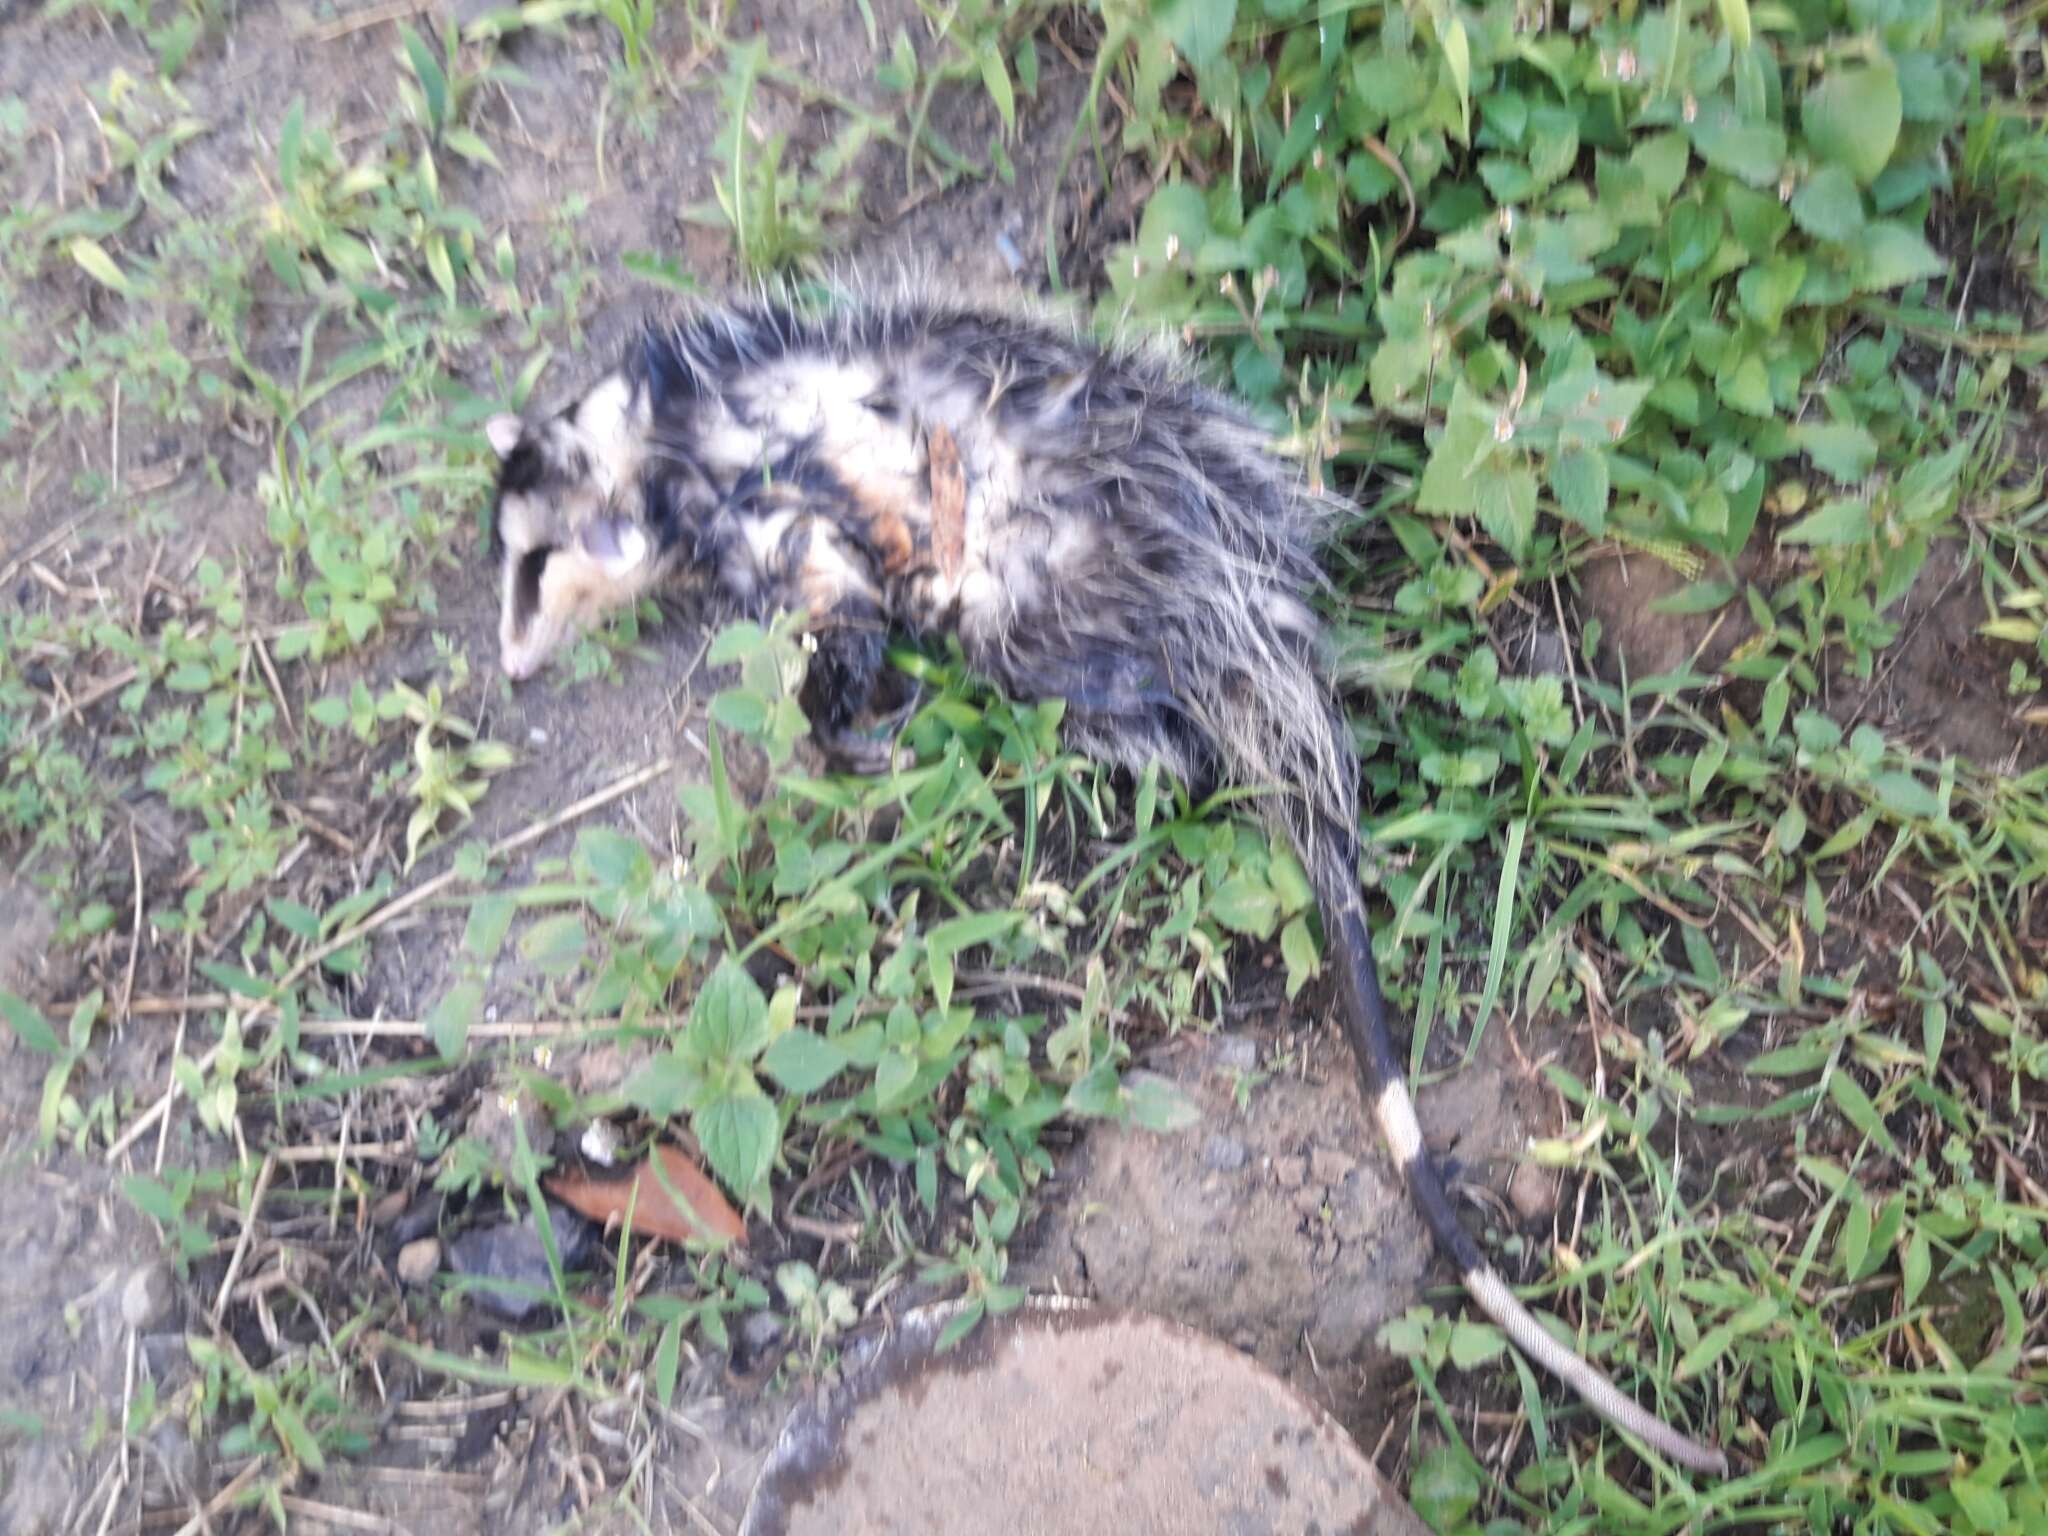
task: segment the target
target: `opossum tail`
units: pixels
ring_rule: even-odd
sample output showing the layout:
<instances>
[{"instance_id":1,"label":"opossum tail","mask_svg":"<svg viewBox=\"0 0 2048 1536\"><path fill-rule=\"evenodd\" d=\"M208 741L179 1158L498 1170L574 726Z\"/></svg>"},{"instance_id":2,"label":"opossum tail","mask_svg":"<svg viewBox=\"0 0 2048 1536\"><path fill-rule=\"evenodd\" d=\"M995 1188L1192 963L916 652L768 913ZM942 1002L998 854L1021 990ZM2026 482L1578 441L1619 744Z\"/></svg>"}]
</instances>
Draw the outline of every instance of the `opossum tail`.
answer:
<instances>
[{"instance_id":1,"label":"opossum tail","mask_svg":"<svg viewBox=\"0 0 2048 1536\"><path fill-rule=\"evenodd\" d=\"M1458 1267L1464 1288L1518 1349L1562 1380L1604 1419L1672 1461L1700 1473L1725 1477L1729 1469L1724 1453L1686 1437L1620 1391L1600 1370L1546 1331L1514 1295L1458 1221L1438 1171L1428 1154L1392 1037L1376 971L1362 898L1356 888L1357 842L1350 830L1326 825L1328 856L1314 859L1332 959L1337 969L1342 1027L1355 1058L1363 1092L1401 1169L1410 1194L1439 1245Z\"/></svg>"}]
</instances>

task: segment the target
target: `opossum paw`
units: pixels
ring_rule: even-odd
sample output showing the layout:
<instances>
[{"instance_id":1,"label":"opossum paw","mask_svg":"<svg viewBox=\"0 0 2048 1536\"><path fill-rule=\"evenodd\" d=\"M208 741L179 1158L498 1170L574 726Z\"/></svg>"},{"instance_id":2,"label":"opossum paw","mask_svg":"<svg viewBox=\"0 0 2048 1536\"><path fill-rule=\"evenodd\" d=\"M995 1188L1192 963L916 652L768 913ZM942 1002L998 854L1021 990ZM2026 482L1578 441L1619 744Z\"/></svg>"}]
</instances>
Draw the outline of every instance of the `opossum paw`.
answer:
<instances>
[{"instance_id":1,"label":"opossum paw","mask_svg":"<svg viewBox=\"0 0 2048 1536\"><path fill-rule=\"evenodd\" d=\"M828 763L837 772L861 776L873 776L889 772L893 765L895 745L893 738L875 738L847 729L821 737L818 744Z\"/></svg>"}]
</instances>

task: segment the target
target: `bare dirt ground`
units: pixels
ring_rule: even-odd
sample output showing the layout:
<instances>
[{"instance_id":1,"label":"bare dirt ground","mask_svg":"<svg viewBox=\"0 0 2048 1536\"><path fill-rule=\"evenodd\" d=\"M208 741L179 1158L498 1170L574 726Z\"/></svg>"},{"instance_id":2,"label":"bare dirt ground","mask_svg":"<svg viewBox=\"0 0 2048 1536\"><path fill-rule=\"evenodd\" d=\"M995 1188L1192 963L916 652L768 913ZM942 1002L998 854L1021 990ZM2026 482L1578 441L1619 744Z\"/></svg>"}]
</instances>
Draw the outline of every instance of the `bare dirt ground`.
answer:
<instances>
[{"instance_id":1,"label":"bare dirt ground","mask_svg":"<svg viewBox=\"0 0 2048 1536\"><path fill-rule=\"evenodd\" d=\"M1098 1131L1071 1147L1015 1254L1013 1280L1169 1315L1251 1353L1379 1452L1416 1408L1410 1371L1375 1344L1376 1329L1434 1287L1454 1285L1404 1199L1313 988L1291 1007L1259 971L1243 978L1228 1031L1160 1043L1148 1063L1182 1083L1202 1112L1199 1126L1172 1136ZM221 1326L252 1358L266 1353L265 1320L250 1298L214 1307L229 1266L331 1299L395 1294L395 1254L418 1212L417 1175L306 1206L289 1233L322 1274L277 1269L275 1252L235 1253L240 1213L200 1196L227 1234L177 1278L120 1183L131 1169L220 1167L224 1151L182 1112L119 1161L34 1151L43 1059L0 1042L0 1407L41 1420L34 1438L0 1424L0 1528L16 1534L138 1530L137 1508L185 1511L229 1486L247 1459L165 1425L140 1452L115 1454L109 1428L144 1389L164 1401L193 1371L184 1340ZM623 250L673 251L712 288L735 277L724 236L677 217L709 196L720 104L674 10L653 36L675 83L651 134L614 116L595 137L610 64L591 33L523 37L513 55L531 83L487 108L504 173L459 167L461 197L541 271L588 270L581 347L544 376L539 399L565 396L655 300L617 266ZM15 557L32 549L58 577L134 595L168 539L181 570L206 553L230 561L258 540L260 455L223 423L144 431L140 421L107 437L70 430L38 446L21 495L0 507L1 604L45 599ZM306 1491L293 1528L344 1529L326 1510L357 1510L379 1530L528 1532L556 1528L621 1470L577 1428L561 1393L478 1393L452 1413L408 1370L375 1384L385 1408L361 1454ZM662 847L677 843L674 785L701 773L701 630L676 613L612 681L486 691L481 731L524 750L479 808L477 836L503 837L651 762L672 765L600 815ZM179 153L176 184L188 208L226 204L269 157L250 148L294 96L369 133L386 113L394 58L388 6L247 6L188 66L179 87L211 126ZM862 216L842 232L847 265L872 272L909 261L962 288L999 294L1031 279L1060 143L1082 96L1083 76L1049 49L1037 98L1024 106L1012 184L986 180L940 194L904 188L892 156L877 152ZM1419 1094L1432 1146L1456 1159L1461 1187L1488 1212L1487 1241L1531 1257L1572 1225L1572 1193L1516 1159L1527 1139L1570 1123L1541 1081L1540 1062L1587 1057L1585 1027L1551 1019L1532 1031L1490 1029L1473 1064ZM0 11L0 95L22 98L49 159L16 173L92 199L107 146L85 90L119 68L149 74L147 50L88 9L51 22L19 4ZM669 1529L729 1529L785 1405L752 1360L686 1363L676 1419L634 1430L657 1445ZM1963 671L1967 710L1956 709L1957 598L1937 559L1911 602L1914 640L1843 704L1990 762L2041 760L1990 697L1996 677ZM31 885L0 871L0 985L50 1005L120 977L129 960L126 920L98 939L57 948L50 908ZM313 907L355 893L400 839L404 808L365 803L363 762L300 784L299 801L326 814L289 891ZM430 672L436 631L491 668L498 596L478 534L464 529L434 576L440 607L370 656L373 683ZM416 1019L445 988L463 914L429 909L386 932L339 1000L354 1018ZM822 87L876 102L873 49L857 8L771 1L741 8L735 30L764 36ZM1588 575L1586 600L1636 674L1710 664L1740 637L1689 632L1647 608L1663 589L1647 562ZM93 1092L114 1094L124 1124L160 1091L187 1020L174 1011L135 1019L94 1063ZM112 828L85 879L125 913L137 883L152 905L173 893L184 853L138 806L138 835ZM1142 190L1121 177L1107 194L1059 191L1071 274L1127 229ZM84 467L169 489L173 526L102 512L76 522L67 484ZM176 995L190 983L176 943L139 954L135 995ZM279 301L258 317L266 366L290 367L305 312ZM817 137L825 114L772 90L761 97L758 128ZM496 1350L498 1327L422 1309L440 1348ZM980 94L941 106L963 141L989 132L994 110ZM512 1012L531 1004L529 981L510 965L492 975L488 1004ZM571 192L589 197L568 251L544 238L552 213ZM925 36L912 4L876 0L880 36ZM511 872L529 876L568 848L566 831L521 851ZM86 280L74 271L44 283L52 317L79 301ZM483 387L494 359L481 349L448 365ZM266 1529L266 1516L214 1514L211 1530ZM1736 1156L1740 1148L1705 1146L1687 1178ZM293 1128L310 1139L337 1132L314 1107ZM784 1234L781 1252L820 1256L817 1242ZM336 1064L366 1070L381 1057L359 1046ZM437 1102L457 1110L476 1084L456 1083ZM1428 1066L1458 1064L1444 1043Z\"/></svg>"}]
</instances>

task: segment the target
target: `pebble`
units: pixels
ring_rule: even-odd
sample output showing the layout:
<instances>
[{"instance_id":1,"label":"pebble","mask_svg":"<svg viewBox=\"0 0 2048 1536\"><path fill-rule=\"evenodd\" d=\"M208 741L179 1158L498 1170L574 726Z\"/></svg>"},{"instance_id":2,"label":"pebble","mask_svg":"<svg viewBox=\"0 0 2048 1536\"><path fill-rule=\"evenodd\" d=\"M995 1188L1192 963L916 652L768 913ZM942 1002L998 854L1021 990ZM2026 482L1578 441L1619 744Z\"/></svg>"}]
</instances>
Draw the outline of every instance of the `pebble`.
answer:
<instances>
[{"instance_id":1,"label":"pebble","mask_svg":"<svg viewBox=\"0 0 2048 1536\"><path fill-rule=\"evenodd\" d=\"M1201 1155L1202 1164L1213 1170L1233 1172L1244 1167L1249 1159L1249 1150L1241 1140L1215 1131L1206 1138Z\"/></svg>"},{"instance_id":2,"label":"pebble","mask_svg":"<svg viewBox=\"0 0 2048 1536\"><path fill-rule=\"evenodd\" d=\"M441 1244L438 1238L429 1236L406 1243L397 1255L396 1268L399 1279L407 1285L418 1286L427 1283L439 1270L441 1258Z\"/></svg>"},{"instance_id":3,"label":"pebble","mask_svg":"<svg viewBox=\"0 0 2048 1536\"><path fill-rule=\"evenodd\" d=\"M1538 1220L1554 1214L1558 1204L1558 1181L1554 1172L1532 1163L1519 1163L1509 1181L1508 1196L1516 1211L1526 1220Z\"/></svg>"},{"instance_id":4,"label":"pebble","mask_svg":"<svg viewBox=\"0 0 2048 1536\"><path fill-rule=\"evenodd\" d=\"M1219 1070L1249 1072L1256 1068L1258 1060L1258 1047L1255 1039L1243 1034L1224 1034L1216 1037L1214 1048L1216 1064Z\"/></svg>"},{"instance_id":5,"label":"pebble","mask_svg":"<svg viewBox=\"0 0 2048 1536\"><path fill-rule=\"evenodd\" d=\"M177 1297L174 1279L167 1265L159 1262L136 1268L124 1285L120 1301L123 1322L140 1334L154 1331L169 1319Z\"/></svg>"},{"instance_id":6,"label":"pebble","mask_svg":"<svg viewBox=\"0 0 2048 1536\"><path fill-rule=\"evenodd\" d=\"M1308 1159L1300 1156L1277 1158L1273 1163L1276 1180L1283 1190L1297 1190L1305 1185L1308 1172Z\"/></svg>"}]
</instances>

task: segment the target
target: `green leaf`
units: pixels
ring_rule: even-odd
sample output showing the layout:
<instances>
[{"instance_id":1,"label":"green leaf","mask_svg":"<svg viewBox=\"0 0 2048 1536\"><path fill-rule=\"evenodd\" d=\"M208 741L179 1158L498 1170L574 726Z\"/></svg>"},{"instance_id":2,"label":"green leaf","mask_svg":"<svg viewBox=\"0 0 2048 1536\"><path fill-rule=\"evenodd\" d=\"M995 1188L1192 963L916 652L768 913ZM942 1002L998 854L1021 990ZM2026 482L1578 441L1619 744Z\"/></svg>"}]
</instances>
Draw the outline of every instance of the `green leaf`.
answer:
<instances>
[{"instance_id":1,"label":"green leaf","mask_svg":"<svg viewBox=\"0 0 2048 1536\"><path fill-rule=\"evenodd\" d=\"M518 947L521 958L545 974L559 974L573 968L583 957L587 944L587 936L581 918L571 912L540 919L521 935Z\"/></svg>"},{"instance_id":2,"label":"green leaf","mask_svg":"<svg viewBox=\"0 0 2048 1536\"><path fill-rule=\"evenodd\" d=\"M835 1077L848 1064L845 1052L832 1040L805 1028L793 1028L779 1035L771 1042L761 1060L762 1067L787 1092L801 1096L811 1094Z\"/></svg>"},{"instance_id":3,"label":"green leaf","mask_svg":"<svg viewBox=\"0 0 2048 1536\"><path fill-rule=\"evenodd\" d=\"M1805 232L1817 238L1841 244L1853 241L1862 230L1865 220L1863 196L1850 172L1837 165L1826 165L1817 169L1801 183L1791 199L1790 210L1794 220Z\"/></svg>"},{"instance_id":4,"label":"green leaf","mask_svg":"<svg viewBox=\"0 0 2048 1536\"><path fill-rule=\"evenodd\" d=\"M978 61L984 84L1003 121L1006 132L1015 132L1015 102L1014 91L998 40L992 37L978 52Z\"/></svg>"},{"instance_id":5,"label":"green leaf","mask_svg":"<svg viewBox=\"0 0 2048 1536\"><path fill-rule=\"evenodd\" d=\"M1848 1071L1839 1069L1830 1074L1828 1081L1829 1095L1837 1107L1856 1129L1894 1158L1899 1157L1899 1151L1867 1093Z\"/></svg>"},{"instance_id":6,"label":"green leaf","mask_svg":"<svg viewBox=\"0 0 2048 1536\"><path fill-rule=\"evenodd\" d=\"M750 1061L768 1044L768 1007L759 985L737 962L728 957L719 964L700 990L692 1009L688 1033L689 1046L703 1059L714 1062Z\"/></svg>"},{"instance_id":7,"label":"green leaf","mask_svg":"<svg viewBox=\"0 0 2048 1536\"><path fill-rule=\"evenodd\" d=\"M1408 1492L1412 1508L1437 1532L1448 1532L1456 1528L1477 1503L1480 1495L1479 1483L1468 1460L1447 1446L1436 1445L1417 1461Z\"/></svg>"},{"instance_id":8,"label":"green leaf","mask_svg":"<svg viewBox=\"0 0 2048 1536\"><path fill-rule=\"evenodd\" d=\"M1174 1082L1155 1073L1134 1069L1125 1075L1123 1085L1131 1121L1142 1129L1167 1135L1187 1128L1201 1121L1201 1111Z\"/></svg>"},{"instance_id":9,"label":"green leaf","mask_svg":"<svg viewBox=\"0 0 2048 1536\"><path fill-rule=\"evenodd\" d=\"M1858 238L1853 254L1851 280L1857 292L1882 291L1942 275L1947 269L1947 263L1918 232L1896 222L1882 221L1870 224Z\"/></svg>"},{"instance_id":10,"label":"green leaf","mask_svg":"<svg viewBox=\"0 0 2048 1536\"><path fill-rule=\"evenodd\" d=\"M1305 916L1297 916L1288 922L1282 930L1280 941L1282 956L1287 966L1286 996L1291 1002L1316 972L1318 964L1317 950Z\"/></svg>"},{"instance_id":11,"label":"green leaf","mask_svg":"<svg viewBox=\"0 0 2048 1536\"><path fill-rule=\"evenodd\" d=\"M1902 1305L1909 1309L1913 1307L1931 1276L1931 1244L1924 1230L1915 1227L1911 1238L1900 1255L1900 1267L1902 1279Z\"/></svg>"},{"instance_id":12,"label":"green leaf","mask_svg":"<svg viewBox=\"0 0 2048 1536\"><path fill-rule=\"evenodd\" d=\"M1903 819L1942 820L1942 808L1939 796L1909 773L1902 771L1888 771L1874 774L1870 781L1871 789L1880 806Z\"/></svg>"},{"instance_id":13,"label":"green leaf","mask_svg":"<svg viewBox=\"0 0 2048 1536\"><path fill-rule=\"evenodd\" d=\"M1783 130L1766 123L1745 120L1730 101L1723 97L1701 102L1691 129L1693 147L1709 165L1755 187L1775 186L1781 175L1789 147Z\"/></svg>"},{"instance_id":14,"label":"green leaf","mask_svg":"<svg viewBox=\"0 0 2048 1536\"><path fill-rule=\"evenodd\" d=\"M1822 159L1847 169L1864 186L1874 181L1889 161L1899 138L1904 108L1895 68L1887 58L1871 64L1830 70L1805 96L1801 108L1802 129L1808 142Z\"/></svg>"},{"instance_id":15,"label":"green leaf","mask_svg":"<svg viewBox=\"0 0 2048 1536\"><path fill-rule=\"evenodd\" d=\"M1831 501L1779 534L1779 542L1834 546L1859 543L1869 538L1872 531L1869 508L1865 502L1842 498Z\"/></svg>"},{"instance_id":16,"label":"green leaf","mask_svg":"<svg viewBox=\"0 0 2048 1536\"><path fill-rule=\"evenodd\" d=\"M1448 1354L1452 1364L1462 1371L1501 1356L1506 1346L1505 1335L1494 1325L1460 1320L1452 1325Z\"/></svg>"},{"instance_id":17,"label":"green leaf","mask_svg":"<svg viewBox=\"0 0 2048 1536\"><path fill-rule=\"evenodd\" d=\"M1751 18L1748 0L1716 0L1723 26L1735 51L1739 54L1750 48L1752 33Z\"/></svg>"},{"instance_id":18,"label":"green leaf","mask_svg":"<svg viewBox=\"0 0 2048 1536\"><path fill-rule=\"evenodd\" d=\"M69 248L72 258L86 273L105 286L125 296L132 296L134 291L132 282L97 241L82 236L71 240Z\"/></svg>"},{"instance_id":19,"label":"green leaf","mask_svg":"<svg viewBox=\"0 0 2048 1536\"><path fill-rule=\"evenodd\" d=\"M473 130L460 126L448 129L442 140L452 151L473 163L490 165L493 169L503 169L491 146Z\"/></svg>"},{"instance_id":20,"label":"green leaf","mask_svg":"<svg viewBox=\"0 0 2048 1536\"><path fill-rule=\"evenodd\" d=\"M1610 479L1606 456L1597 450L1586 448L1573 448L1556 455L1549 466L1550 484L1562 514L1595 534L1604 532L1607 508L1610 496Z\"/></svg>"},{"instance_id":21,"label":"green leaf","mask_svg":"<svg viewBox=\"0 0 2048 1536\"><path fill-rule=\"evenodd\" d=\"M1770 417L1774 408L1768 372L1761 357L1753 352L1735 352L1731 350L1715 381L1717 393L1727 406L1752 416Z\"/></svg>"},{"instance_id":22,"label":"green leaf","mask_svg":"<svg viewBox=\"0 0 2048 1536\"><path fill-rule=\"evenodd\" d=\"M741 1087L701 1105L692 1115L692 1129L712 1169L733 1194L743 1200L752 1196L767 1176L780 1143L780 1121L773 1103L761 1090L750 1074L746 1074Z\"/></svg>"},{"instance_id":23,"label":"green leaf","mask_svg":"<svg viewBox=\"0 0 2048 1536\"><path fill-rule=\"evenodd\" d=\"M480 896L472 905L466 920L462 944L463 951L480 962L488 963L496 959L516 910L516 903L508 894Z\"/></svg>"},{"instance_id":24,"label":"green leaf","mask_svg":"<svg viewBox=\"0 0 2048 1536\"><path fill-rule=\"evenodd\" d=\"M464 1053L469 1030L480 1015L483 995L481 984L472 981L457 984L438 1003L427 1021L430 1037L439 1055L448 1062L458 1060Z\"/></svg>"},{"instance_id":25,"label":"green leaf","mask_svg":"<svg viewBox=\"0 0 2048 1536\"><path fill-rule=\"evenodd\" d=\"M448 83L445 73L431 51L412 28L401 23L398 28L401 42L422 89L427 115L427 127L434 137L439 137L445 125L447 116Z\"/></svg>"},{"instance_id":26,"label":"green leaf","mask_svg":"<svg viewBox=\"0 0 2048 1536\"><path fill-rule=\"evenodd\" d=\"M1806 274L1806 262L1798 258L1781 258L1754 265L1742 272L1736 283L1744 311L1768 332L1775 333L1785 312L1796 299Z\"/></svg>"},{"instance_id":27,"label":"green leaf","mask_svg":"<svg viewBox=\"0 0 2048 1536\"><path fill-rule=\"evenodd\" d=\"M1465 140L1470 140L1471 99L1471 58L1469 38L1462 20L1453 15L1441 31L1441 43L1444 59L1459 100Z\"/></svg>"},{"instance_id":28,"label":"green leaf","mask_svg":"<svg viewBox=\"0 0 2048 1536\"><path fill-rule=\"evenodd\" d=\"M1533 469L1525 462L1514 462L1498 455L1478 479L1476 512L1482 527L1516 559L1522 558L1534 533L1538 483Z\"/></svg>"},{"instance_id":29,"label":"green leaf","mask_svg":"<svg viewBox=\"0 0 2048 1536\"><path fill-rule=\"evenodd\" d=\"M1794 446L1805 453L1816 466L1836 480L1847 483L1858 482L1868 475L1875 461L1878 446L1873 436L1862 426L1851 423L1816 423L1803 423L1790 429L1789 436Z\"/></svg>"},{"instance_id":30,"label":"green leaf","mask_svg":"<svg viewBox=\"0 0 2048 1536\"><path fill-rule=\"evenodd\" d=\"M695 1103L703 1088L703 1077L695 1066L672 1050L652 1058L628 1079L621 1090L625 1099L657 1119L666 1119Z\"/></svg>"},{"instance_id":31,"label":"green leaf","mask_svg":"<svg viewBox=\"0 0 2048 1536\"><path fill-rule=\"evenodd\" d=\"M1270 937L1279 915L1279 900L1266 882L1240 873L1228 879L1213 892L1208 903L1209 911L1216 921L1235 932L1265 939Z\"/></svg>"},{"instance_id":32,"label":"green leaf","mask_svg":"<svg viewBox=\"0 0 2048 1536\"><path fill-rule=\"evenodd\" d=\"M1236 19L1237 0L1165 0L1165 4L1153 6L1152 22L1161 28L1183 57L1198 68L1215 60L1228 40Z\"/></svg>"},{"instance_id":33,"label":"green leaf","mask_svg":"<svg viewBox=\"0 0 2048 1536\"><path fill-rule=\"evenodd\" d=\"M24 1000L12 993L0 992L0 1011L22 1044L39 1053L55 1057L66 1054L55 1031L41 1014Z\"/></svg>"}]
</instances>

